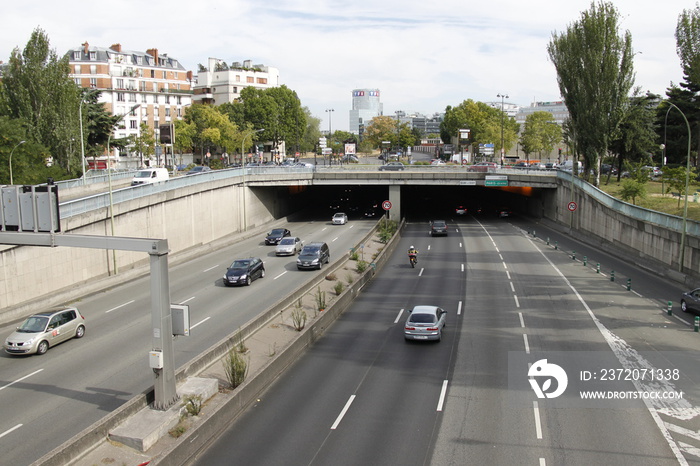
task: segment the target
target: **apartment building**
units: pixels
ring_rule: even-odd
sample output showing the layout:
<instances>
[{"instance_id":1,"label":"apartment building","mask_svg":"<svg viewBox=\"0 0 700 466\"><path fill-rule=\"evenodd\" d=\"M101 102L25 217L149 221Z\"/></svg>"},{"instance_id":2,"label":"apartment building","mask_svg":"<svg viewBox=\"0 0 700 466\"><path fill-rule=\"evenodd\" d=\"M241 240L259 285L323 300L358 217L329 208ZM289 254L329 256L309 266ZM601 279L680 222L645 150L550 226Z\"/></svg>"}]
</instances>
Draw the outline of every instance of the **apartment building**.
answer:
<instances>
[{"instance_id":1,"label":"apartment building","mask_svg":"<svg viewBox=\"0 0 700 466\"><path fill-rule=\"evenodd\" d=\"M202 103L216 105L233 102L239 98L242 90L246 87L251 86L262 89L280 86L279 69L259 64L253 64L251 60L246 60L242 62L235 62L228 64L219 58L209 58L206 67L201 66L197 74L193 90L193 103Z\"/></svg>"},{"instance_id":2,"label":"apartment building","mask_svg":"<svg viewBox=\"0 0 700 466\"><path fill-rule=\"evenodd\" d=\"M183 117L185 108L192 104L192 86L193 76L191 71L187 71L179 61L155 49L150 49L144 52L123 50L120 44L115 44L108 48L91 46L86 42L82 46L68 51L71 76L80 87L101 90L100 102L104 103L108 111L124 117L114 133L114 138L121 138L133 135L139 135L141 123L146 123L158 141L160 126L167 125ZM164 154L157 153L153 159L148 161L143 160L136 154L121 154L116 150L111 151L110 157L100 161L95 168L105 168L109 166L116 168L137 168L144 164L163 166L169 163Z\"/></svg>"}]
</instances>

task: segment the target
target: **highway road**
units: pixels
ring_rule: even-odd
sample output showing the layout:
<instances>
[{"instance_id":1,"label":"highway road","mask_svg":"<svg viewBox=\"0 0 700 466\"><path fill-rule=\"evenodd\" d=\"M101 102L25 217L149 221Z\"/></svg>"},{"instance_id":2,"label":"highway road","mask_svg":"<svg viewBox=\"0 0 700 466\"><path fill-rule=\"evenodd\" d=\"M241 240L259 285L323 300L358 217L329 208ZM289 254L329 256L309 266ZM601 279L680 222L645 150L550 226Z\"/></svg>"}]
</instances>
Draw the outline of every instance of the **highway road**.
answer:
<instances>
[{"instance_id":1,"label":"highway road","mask_svg":"<svg viewBox=\"0 0 700 466\"><path fill-rule=\"evenodd\" d=\"M590 247L590 257L599 257L626 276L634 276L638 291L631 292L579 263L566 253L526 234L534 228L562 238L559 244L584 251L587 247L525 219L465 216L451 221L452 229L448 237L429 238L425 218L408 225L394 256L330 330L217 439L190 464L315 465L399 464L404 465L520 464L545 465L574 464L699 464L700 446L696 347L700 338L679 321L664 315L665 301L678 298L677 288L622 261L605 256ZM417 304L436 304L448 310L448 326L440 343L405 342L402 333L406 310ZM561 379L528 377L529 367L548 355L562 359L571 389L559 398L538 398L530 381L537 380L542 391L550 395ZM638 400L582 400L582 387L627 393L669 388L686 396L677 403ZM669 380L610 380L602 375L606 369L640 369L649 367L668 371ZM411 269L404 253L412 243L421 251L417 268ZM595 381L584 380L580 368L597 369Z\"/></svg>"},{"instance_id":2,"label":"highway road","mask_svg":"<svg viewBox=\"0 0 700 466\"><path fill-rule=\"evenodd\" d=\"M3 464L29 464L152 385L154 376L148 366L148 352L151 348L150 281L145 277L68 304L75 305L86 316L87 330L84 339L69 341L51 349L44 356L0 356L0 402L2 409L0 420L0 456ZM191 314L191 336L177 338L174 344L177 368L233 332L263 310L296 289L318 271L297 271L295 257L275 257L273 246L265 246L262 234L213 251L169 269L171 303L189 304ZM374 226L374 221L352 219L347 225L335 226L330 223L330 213L294 222L281 221L272 226L288 228L305 242L324 241L329 244L332 262L353 247ZM222 276L234 258L260 256L266 265L266 276L247 287L226 288L222 285ZM3 340L14 329L14 325L0 327Z\"/></svg>"}]
</instances>

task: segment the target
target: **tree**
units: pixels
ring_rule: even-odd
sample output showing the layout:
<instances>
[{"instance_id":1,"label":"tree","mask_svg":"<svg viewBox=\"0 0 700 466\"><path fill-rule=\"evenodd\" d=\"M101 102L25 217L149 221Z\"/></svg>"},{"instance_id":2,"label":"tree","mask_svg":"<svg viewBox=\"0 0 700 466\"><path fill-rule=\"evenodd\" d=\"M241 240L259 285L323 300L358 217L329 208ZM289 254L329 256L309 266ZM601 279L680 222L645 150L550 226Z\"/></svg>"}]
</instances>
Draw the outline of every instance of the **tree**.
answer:
<instances>
[{"instance_id":1,"label":"tree","mask_svg":"<svg viewBox=\"0 0 700 466\"><path fill-rule=\"evenodd\" d=\"M202 155L205 153L205 148L209 151L216 147L220 147L224 150L232 150L237 148L241 137L242 137L236 125L230 121L228 115L220 112L218 108L210 105L200 104L195 104L188 108L184 118L187 124L194 126L194 130L188 133L194 146L200 147Z\"/></svg>"},{"instance_id":2,"label":"tree","mask_svg":"<svg viewBox=\"0 0 700 466\"><path fill-rule=\"evenodd\" d=\"M687 175L686 166L680 166L675 168L667 167L663 170L662 178L666 186L665 193L674 192L681 193L686 196L689 194L686 190L686 175L691 180L693 180L697 177L697 173L692 168ZM678 207L680 207L681 196L678 196Z\"/></svg>"},{"instance_id":3,"label":"tree","mask_svg":"<svg viewBox=\"0 0 700 466\"><path fill-rule=\"evenodd\" d=\"M682 69L691 83L700 84L700 7L697 3L693 10L684 10L681 14L678 19L675 35L676 39L676 49L681 62Z\"/></svg>"},{"instance_id":4,"label":"tree","mask_svg":"<svg viewBox=\"0 0 700 466\"><path fill-rule=\"evenodd\" d=\"M382 149L382 141L390 141L393 147L397 141L397 123L395 119L385 115L373 117L365 129L364 139L370 143L373 147Z\"/></svg>"},{"instance_id":5,"label":"tree","mask_svg":"<svg viewBox=\"0 0 700 466\"><path fill-rule=\"evenodd\" d=\"M649 155L658 149L657 136L655 129L655 122L658 97L651 94L641 95L639 89L636 89L627 106L619 126L612 136L610 143L610 150L617 156L618 178L626 161L635 162L641 162L643 166L652 163Z\"/></svg>"},{"instance_id":6,"label":"tree","mask_svg":"<svg viewBox=\"0 0 700 466\"><path fill-rule=\"evenodd\" d=\"M553 150L554 146L562 140L562 132L560 127L556 123L553 116L550 112L540 111L531 113L527 116L521 136L520 143L524 152L528 155L535 152L542 153L542 152L549 153Z\"/></svg>"},{"instance_id":7,"label":"tree","mask_svg":"<svg viewBox=\"0 0 700 466\"><path fill-rule=\"evenodd\" d=\"M447 106L445 116L440 126L441 131L440 135L443 142L448 143L457 137L460 129L470 129L469 143L477 148L479 144L500 144L501 138L501 128L503 123L503 134L504 146L508 151L517 139L518 126L513 119L505 116L502 111L482 102L478 102L468 99L455 107Z\"/></svg>"},{"instance_id":8,"label":"tree","mask_svg":"<svg viewBox=\"0 0 700 466\"><path fill-rule=\"evenodd\" d=\"M140 167L145 167L144 157L149 158L155 153L155 147L156 141L155 136L152 131L146 123L142 122L140 126L140 130L138 136L132 136L131 144L133 144L134 149L140 156Z\"/></svg>"},{"instance_id":9,"label":"tree","mask_svg":"<svg viewBox=\"0 0 700 466\"><path fill-rule=\"evenodd\" d=\"M0 184L10 184L10 154L12 157L11 161L12 167L12 183L17 184L34 184L46 182L48 177L59 179L65 177L65 171L56 165L47 166L46 160L50 155L47 149L40 144L32 141L28 136L26 126L21 119L14 119L0 115Z\"/></svg>"},{"instance_id":10,"label":"tree","mask_svg":"<svg viewBox=\"0 0 700 466\"><path fill-rule=\"evenodd\" d=\"M301 147L300 149L303 153L312 151L315 149L322 134L320 129L321 119L311 115L311 111L308 107L304 107L303 110L305 114L305 119L306 127L302 139Z\"/></svg>"},{"instance_id":11,"label":"tree","mask_svg":"<svg viewBox=\"0 0 700 466\"><path fill-rule=\"evenodd\" d=\"M0 113L23 120L28 127L27 137L33 141L46 147L51 154L55 163L68 172L77 172L81 166L77 154L72 149L72 141L79 138L79 89L69 75L68 57L58 58L54 50L50 50L48 37L42 30L37 28L33 32L23 51L13 50L8 65L4 71L0 93Z\"/></svg>"},{"instance_id":12,"label":"tree","mask_svg":"<svg viewBox=\"0 0 700 466\"><path fill-rule=\"evenodd\" d=\"M592 3L590 9L582 13L580 20L568 26L567 31L553 36L547 48L549 56L556 69L559 88L569 112L575 142L574 147L583 155L585 167L594 169L595 177L594 184L599 186L601 158L607 153L610 138L622 120L626 103L634 81L631 35L628 30L622 36L618 35L619 13L612 3L601 2L597 4Z\"/></svg>"},{"instance_id":13,"label":"tree","mask_svg":"<svg viewBox=\"0 0 700 466\"><path fill-rule=\"evenodd\" d=\"M646 195L646 184L639 181L635 179L625 179L622 183L622 188L620 192L621 198L626 201L631 201L635 205L638 198L644 198Z\"/></svg>"}]
</instances>

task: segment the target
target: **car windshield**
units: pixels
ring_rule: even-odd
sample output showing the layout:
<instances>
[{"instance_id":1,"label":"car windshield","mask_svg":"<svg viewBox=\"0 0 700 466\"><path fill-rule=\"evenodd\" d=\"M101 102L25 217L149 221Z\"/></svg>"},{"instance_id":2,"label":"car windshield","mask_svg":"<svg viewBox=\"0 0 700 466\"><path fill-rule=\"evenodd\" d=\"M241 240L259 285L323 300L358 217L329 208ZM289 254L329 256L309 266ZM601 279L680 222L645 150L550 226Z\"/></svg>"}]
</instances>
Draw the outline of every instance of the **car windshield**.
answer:
<instances>
[{"instance_id":1,"label":"car windshield","mask_svg":"<svg viewBox=\"0 0 700 466\"><path fill-rule=\"evenodd\" d=\"M281 240L279 244L282 245L294 245L295 241L293 238L285 238Z\"/></svg>"},{"instance_id":2,"label":"car windshield","mask_svg":"<svg viewBox=\"0 0 700 466\"><path fill-rule=\"evenodd\" d=\"M147 171L143 172L137 172L137 175L136 173L135 178L150 178L151 176L151 172Z\"/></svg>"},{"instance_id":3,"label":"car windshield","mask_svg":"<svg viewBox=\"0 0 700 466\"><path fill-rule=\"evenodd\" d=\"M319 251L319 247L306 247L302 250L302 254L305 255L310 255L315 254Z\"/></svg>"},{"instance_id":4,"label":"car windshield","mask_svg":"<svg viewBox=\"0 0 700 466\"><path fill-rule=\"evenodd\" d=\"M333 216L339 218L345 217L343 216L346 214L341 213L337 213Z\"/></svg>"},{"instance_id":5,"label":"car windshield","mask_svg":"<svg viewBox=\"0 0 700 466\"><path fill-rule=\"evenodd\" d=\"M431 314L425 314L420 313L416 314L412 314L410 318L409 317L409 322L416 323L433 323L437 320L435 320L435 316Z\"/></svg>"},{"instance_id":6,"label":"car windshield","mask_svg":"<svg viewBox=\"0 0 700 466\"><path fill-rule=\"evenodd\" d=\"M235 269L240 268L246 268L250 265L251 261L249 260L235 260L231 265L229 268Z\"/></svg>"},{"instance_id":7,"label":"car windshield","mask_svg":"<svg viewBox=\"0 0 700 466\"><path fill-rule=\"evenodd\" d=\"M434 221L433 224L436 227L444 227L446 225L444 221Z\"/></svg>"},{"instance_id":8,"label":"car windshield","mask_svg":"<svg viewBox=\"0 0 700 466\"><path fill-rule=\"evenodd\" d=\"M29 333L36 333L44 331L46 327L48 321L48 317L44 316L31 316L20 325L17 330L18 332Z\"/></svg>"},{"instance_id":9,"label":"car windshield","mask_svg":"<svg viewBox=\"0 0 700 466\"><path fill-rule=\"evenodd\" d=\"M271 231L269 236L280 236L284 234L284 230L282 229L275 229Z\"/></svg>"}]
</instances>

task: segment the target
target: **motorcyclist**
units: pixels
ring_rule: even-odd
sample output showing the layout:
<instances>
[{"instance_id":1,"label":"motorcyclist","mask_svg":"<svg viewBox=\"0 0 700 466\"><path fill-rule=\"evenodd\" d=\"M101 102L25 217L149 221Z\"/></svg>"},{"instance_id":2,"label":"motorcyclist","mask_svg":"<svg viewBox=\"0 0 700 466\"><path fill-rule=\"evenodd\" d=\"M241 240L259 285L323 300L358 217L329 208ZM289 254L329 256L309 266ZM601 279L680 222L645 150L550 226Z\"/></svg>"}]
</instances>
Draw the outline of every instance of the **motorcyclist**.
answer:
<instances>
[{"instance_id":1,"label":"motorcyclist","mask_svg":"<svg viewBox=\"0 0 700 466\"><path fill-rule=\"evenodd\" d=\"M417 260L417 256L419 251L412 245L411 245L408 250L408 254L409 258L413 257L414 258Z\"/></svg>"}]
</instances>

